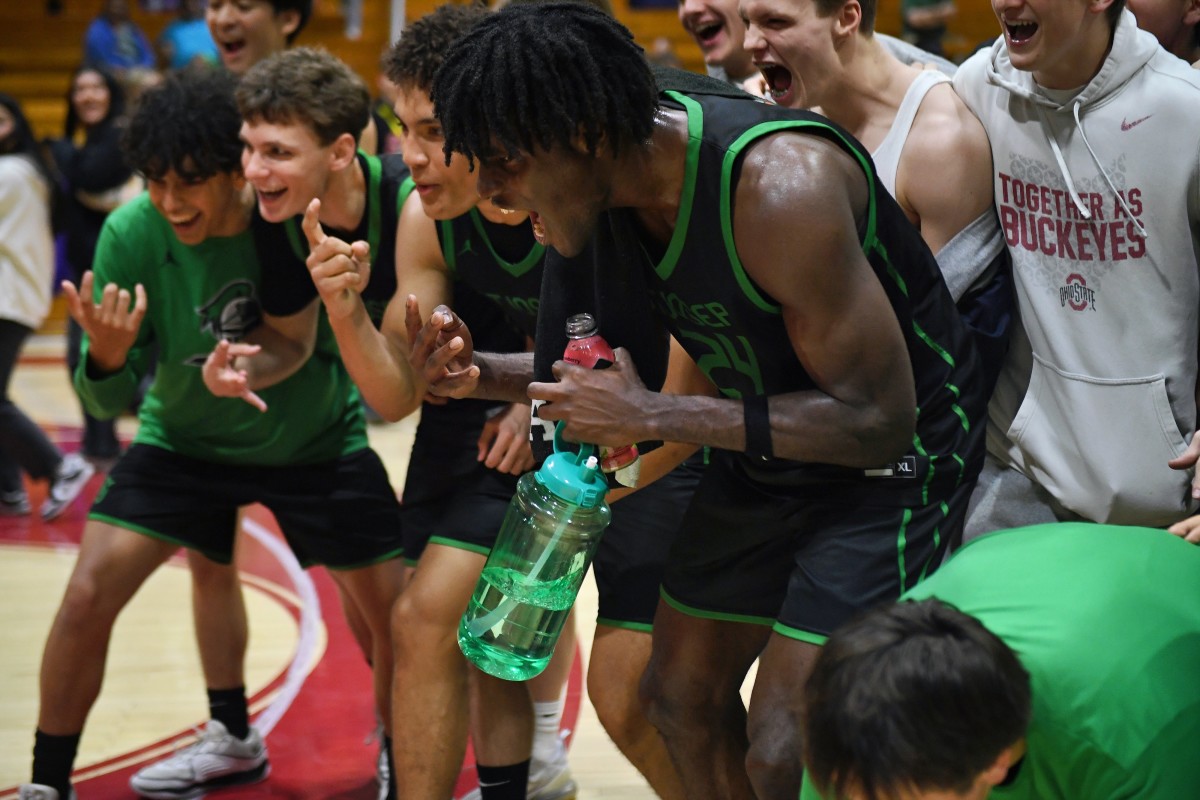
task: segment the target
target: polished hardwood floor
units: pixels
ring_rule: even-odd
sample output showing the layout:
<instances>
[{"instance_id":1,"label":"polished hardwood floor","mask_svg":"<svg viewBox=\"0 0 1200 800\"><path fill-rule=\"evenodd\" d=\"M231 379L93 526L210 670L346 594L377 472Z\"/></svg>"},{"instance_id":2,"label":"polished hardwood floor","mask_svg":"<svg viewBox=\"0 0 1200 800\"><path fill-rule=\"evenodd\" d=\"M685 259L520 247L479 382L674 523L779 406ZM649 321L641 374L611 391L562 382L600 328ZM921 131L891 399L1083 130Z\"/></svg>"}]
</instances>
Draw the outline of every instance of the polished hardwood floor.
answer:
<instances>
[{"instance_id":1,"label":"polished hardwood floor","mask_svg":"<svg viewBox=\"0 0 1200 800\"><path fill-rule=\"evenodd\" d=\"M266 509L252 508L246 517L238 559L252 623L247 679L256 724L266 731L274 770L269 780L256 786L213 793L224 799L262 798L367 800L374 797L374 726L368 672L344 623L332 583L322 570L301 571L288 557ZM186 743L208 715L192 632L189 577L178 556L146 584L119 620L114 635L104 687L81 744L76 777L80 800L111 800L134 797L126 782L135 769ZM16 798L15 786L27 779L37 707L37 676L43 642L72 566L90 498L102 479L95 477L85 496L51 524L30 518L0 517L0 630L5 631L0 649L0 800ZM569 687L564 729L571 731L570 764L580 788L579 800L610 798L633 800L655 797L639 774L623 759L599 725L580 688L595 617L595 586L589 577L577 604L581 653ZM14 399L67 450L78 448L79 411L62 363L63 337L51 332L30 339L10 388ZM394 480L403 477L416 419L370 428L371 441L383 457ZM123 418L118 426L123 439L133 435L137 421ZM470 789L474 771L466 765L457 792ZM31 484L32 500L38 502L45 488Z\"/></svg>"}]
</instances>

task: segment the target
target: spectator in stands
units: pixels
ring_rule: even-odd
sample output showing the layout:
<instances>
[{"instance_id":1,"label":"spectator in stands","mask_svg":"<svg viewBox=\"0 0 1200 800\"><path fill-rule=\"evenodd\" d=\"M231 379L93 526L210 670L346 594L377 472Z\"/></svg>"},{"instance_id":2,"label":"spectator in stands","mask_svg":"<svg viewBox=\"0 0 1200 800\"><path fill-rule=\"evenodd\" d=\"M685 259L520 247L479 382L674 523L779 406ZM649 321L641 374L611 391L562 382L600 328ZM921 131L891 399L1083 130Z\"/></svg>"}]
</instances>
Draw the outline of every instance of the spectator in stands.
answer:
<instances>
[{"instance_id":1,"label":"spectator in stands","mask_svg":"<svg viewBox=\"0 0 1200 800\"><path fill-rule=\"evenodd\" d=\"M112 74L99 66L83 66L75 71L68 93L68 109L63 138L50 141L49 148L60 185L64 192L65 253L72 281L78 285L84 272L91 268L97 240L108 213L141 191L141 182L124 162L119 143L125 104L123 88ZM113 420L99 420L84 412L85 426L81 453L104 467L116 458L120 450ZM74 320L68 322L67 364L72 375L78 365L81 330Z\"/></svg>"},{"instance_id":2,"label":"spectator in stands","mask_svg":"<svg viewBox=\"0 0 1200 800\"><path fill-rule=\"evenodd\" d=\"M147 73L152 73L155 68L155 53L146 35L130 17L129 0L104 0L101 12L91 23L85 35L84 46L84 62L108 69L127 86L142 83Z\"/></svg>"},{"instance_id":3,"label":"spectator in stands","mask_svg":"<svg viewBox=\"0 0 1200 800\"><path fill-rule=\"evenodd\" d=\"M262 59L291 45L308 21L312 10L312 0L208 0L205 18L210 32L217 46L220 58L225 67L237 75L243 74Z\"/></svg>"},{"instance_id":4,"label":"spectator in stands","mask_svg":"<svg viewBox=\"0 0 1200 800\"><path fill-rule=\"evenodd\" d=\"M219 60L216 46L205 20L206 0L182 0L177 18L167 25L158 39L158 46L161 66L165 69L177 70L197 61L216 64Z\"/></svg>"},{"instance_id":5,"label":"spectator in stands","mask_svg":"<svg viewBox=\"0 0 1200 800\"><path fill-rule=\"evenodd\" d=\"M947 23L958 11L953 0L902 0L901 8L903 39L921 49L939 56L944 56L943 42L947 29Z\"/></svg>"},{"instance_id":6,"label":"spectator in stands","mask_svg":"<svg viewBox=\"0 0 1200 800\"><path fill-rule=\"evenodd\" d=\"M29 514L31 508L21 475L22 470L33 479L50 481L48 494L40 509L41 516L48 521L61 513L80 492L95 469L76 454L64 456L39 427L8 398L8 386L19 352L27 336L42 323L49 309L54 265L50 210L55 187L50 172L41 157L27 121L18 103L9 95L0 95L0 516Z\"/></svg>"}]
</instances>

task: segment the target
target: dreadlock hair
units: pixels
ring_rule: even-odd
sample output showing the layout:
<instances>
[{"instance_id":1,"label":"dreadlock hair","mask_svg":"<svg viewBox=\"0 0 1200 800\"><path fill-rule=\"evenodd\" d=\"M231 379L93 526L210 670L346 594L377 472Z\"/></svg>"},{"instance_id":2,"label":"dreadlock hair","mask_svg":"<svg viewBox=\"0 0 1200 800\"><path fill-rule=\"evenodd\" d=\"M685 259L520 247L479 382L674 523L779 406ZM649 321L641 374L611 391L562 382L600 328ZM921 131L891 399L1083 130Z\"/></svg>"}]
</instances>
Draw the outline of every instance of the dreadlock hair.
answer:
<instances>
[{"instance_id":1,"label":"dreadlock hair","mask_svg":"<svg viewBox=\"0 0 1200 800\"><path fill-rule=\"evenodd\" d=\"M384 67L388 78L397 85L429 92L437 70L450 46L474 25L492 13L484 6L476 4L462 5L447 3L418 19L408 26L386 55Z\"/></svg>"},{"instance_id":2,"label":"dreadlock hair","mask_svg":"<svg viewBox=\"0 0 1200 800\"><path fill-rule=\"evenodd\" d=\"M463 152L470 160L494 153L497 145L509 155L560 146L571 147L581 136L589 154L594 155L602 139L616 154L621 147L649 139L659 98L655 82L643 52L627 29L615 19L588 5L568 2L511 4L477 24L451 47L435 77L431 93L435 114L442 124L447 160L452 152Z\"/></svg>"},{"instance_id":3,"label":"dreadlock hair","mask_svg":"<svg viewBox=\"0 0 1200 800\"><path fill-rule=\"evenodd\" d=\"M172 171L186 180L203 180L221 173L240 173L242 146L239 137L241 120L233 94L234 80L226 70L195 64L167 77L163 83L147 90L138 102L122 138L122 144L129 165L150 180L159 180Z\"/></svg>"},{"instance_id":4,"label":"dreadlock hair","mask_svg":"<svg viewBox=\"0 0 1200 800\"><path fill-rule=\"evenodd\" d=\"M237 104L244 120L249 123L264 121L270 124L305 124L311 129L322 146L328 146L344 133L352 134L356 143L370 118L370 97L364 81L341 60L325 50L302 47L276 53L255 65L241 78L236 91Z\"/></svg>"}]
</instances>

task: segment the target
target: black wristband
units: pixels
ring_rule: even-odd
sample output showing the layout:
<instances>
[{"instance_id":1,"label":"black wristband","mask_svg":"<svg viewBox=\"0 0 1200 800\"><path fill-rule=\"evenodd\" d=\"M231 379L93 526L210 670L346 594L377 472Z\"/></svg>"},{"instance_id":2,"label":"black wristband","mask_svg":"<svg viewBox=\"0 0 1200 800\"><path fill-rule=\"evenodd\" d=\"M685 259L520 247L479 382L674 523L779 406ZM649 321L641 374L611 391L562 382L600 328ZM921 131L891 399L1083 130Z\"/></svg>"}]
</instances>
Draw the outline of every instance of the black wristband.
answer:
<instances>
[{"instance_id":1,"label":"black wristband","mask_svg":"<svg viewBox=\"0 0 1200 800\"><path fill-rule=\"evenodd\" d=\"M765 459L773 457L773 450L769 415L768 396L762 395L743 398L745 445L745 451L748 455Z\"/></svg>"}]
</instances>

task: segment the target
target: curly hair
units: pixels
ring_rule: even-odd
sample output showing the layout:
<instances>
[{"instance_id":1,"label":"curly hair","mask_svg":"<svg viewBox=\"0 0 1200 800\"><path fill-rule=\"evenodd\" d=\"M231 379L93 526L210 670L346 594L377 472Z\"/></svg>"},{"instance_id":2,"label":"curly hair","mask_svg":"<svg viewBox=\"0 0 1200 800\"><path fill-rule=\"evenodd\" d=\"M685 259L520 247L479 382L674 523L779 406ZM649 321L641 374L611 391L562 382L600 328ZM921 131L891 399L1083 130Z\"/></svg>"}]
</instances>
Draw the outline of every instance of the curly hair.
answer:
<instances>
[{"instance_id":1,"label":"curly hair","mask_svg":"<svg viewBox=\"0 0 1200 800\"><path fill-rule=\"evenodd\" d=\"M435 74L450 46L472 27L491 13L486 7L478 4L461 5L446 3L418 19L406 28L385 57L384 67L388 78L397 85L416 88L428 92L432 86Z\"/></svg>"},{"instance_id":2,"label":"curly hair","mask_svg":"<svg viewBox=\"0 0 1200 800\"><path fill-rule=\"evenodd\" d=\"M130 166L151 180L158 180L171 171L188 180L203 180L218 174L240 172L242 147L239 137L241 120L234 97L234 80L227 71L197 64L168 76L163 83L146 91L137 104L122 137L122 145Z\"/></svg>"},{"instance_id":3,"label":"curly hair","mask_svg":"<svg viewBox=\"0 0 1200 800\"><path fill-rule=\"evenodd\" d=\"M262 121L272 124L304 124L310 127L323 147L328 146L343 134L350 133L357 142L370 117L370 95L363 80L341 60L324 50L309 48L294 48L273 55L253 66L241 79L236 90L237 105L244 120L250 123Z\"/></svg>"},{"instance_id":4,"label":"curly hair","mask_svg":"<svg viewBox=\"0 0 1200 800\"><path fill-rule=\"evenodd\" d=\"M649 139L659 98L655 81L642 51L627 28L608 15L586 4L568 2L511 4L475 25L451 47L434 79L431 97L445 136L445 153L462 152L472 160L493 153L497 145L510 154L573 144L581 134L589 154L594 154L602 138L614 153L628 145Z\"/></svg>"}]
</instances>

